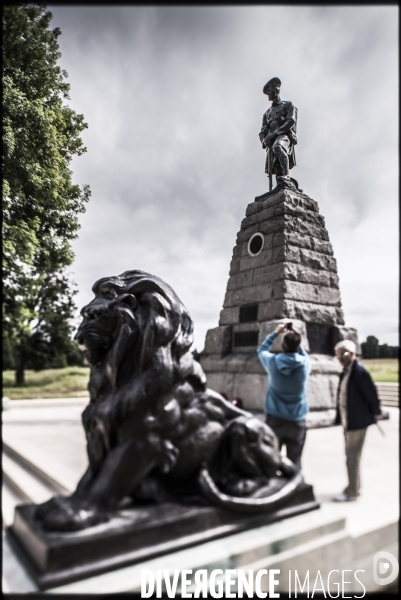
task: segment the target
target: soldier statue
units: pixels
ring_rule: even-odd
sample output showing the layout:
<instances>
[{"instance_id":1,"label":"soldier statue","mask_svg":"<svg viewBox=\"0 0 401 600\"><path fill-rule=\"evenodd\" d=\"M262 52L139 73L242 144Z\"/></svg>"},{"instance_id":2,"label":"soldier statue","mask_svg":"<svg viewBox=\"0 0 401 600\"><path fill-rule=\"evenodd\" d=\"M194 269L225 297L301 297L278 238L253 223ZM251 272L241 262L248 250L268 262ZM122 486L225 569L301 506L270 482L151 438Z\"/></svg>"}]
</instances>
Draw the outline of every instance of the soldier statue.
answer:
<instances>
[{"instance_id":1,"label":"soldier statue","mask_svg":"<svg viewBox=\"0 0 401 600\"><path fill-rule=\"evenodd\" d=\"M265 171L269 177L269 192L272 192L272 175L275 174L277 185L275 189L280 188L285 188L299 191L297 182L289 176L289 170L295 166L295 151L294 147L297 143L296 133L297 117L297 109L292 102L281 100L280 95L281 80L277 77L274 77L267 82L263 89L263 93L267 95L272 104L263 115L262 127L259 136L263 148L267 150Z\"/></svg>"}]
</instances>

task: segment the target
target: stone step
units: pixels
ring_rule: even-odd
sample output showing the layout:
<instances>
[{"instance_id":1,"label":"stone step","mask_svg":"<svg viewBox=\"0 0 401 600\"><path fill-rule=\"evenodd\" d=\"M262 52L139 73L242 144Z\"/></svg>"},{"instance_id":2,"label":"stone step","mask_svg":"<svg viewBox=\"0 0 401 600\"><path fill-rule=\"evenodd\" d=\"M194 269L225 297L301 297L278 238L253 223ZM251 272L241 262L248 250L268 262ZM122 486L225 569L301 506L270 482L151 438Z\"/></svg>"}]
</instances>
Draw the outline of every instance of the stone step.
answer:
<instances>
[{"instance_id":1,"label":"stone step","mask_svg":"<svg viewBox=\"0 0 401 600\"><path fill-rule=\"evenodd\" d=\"M31 472L16 461L3 453L2 461L3 475L3 483L11 493L18 499L23 502L31 502L39 504L44 502L54 495L55 491L45 483L33 472Z\"/></svg>"},{"instance_id":2,"label":"stone step","mask_svg":"<svg viewBox=\"0 0 401 600\"><path fill-rule=\"evenodd\" d=\"M399 407L399 384L395 382L380 382L376 384L378 392L379 398L383 406L392 406Z\"/></svg>"},{"instance_id":3,"label":"stone step","mask_svg":"<svg viewBox=\"0 0 401 600\"><path fill-rule=\"evenodd\" d=\"M52 457L35 449L32 453L32 446L19 440L18 449L5 435L3 438L3 463L7 464L10 469L10 479L16 486L20 486L21 493L26 495L30 500L36 501L31 498L28 484L29 478L35 479L48 489L53 496L55 493L68 494L74 490L66 487L62 465L52 460ZM26 473L21 489L19 475ZM37 490L32 493L36 494Z\"/></svg>"},{"instance_id":4,"label":"stone step","mask_svg":"<svg viewBox=\"0 0 401 600\"><path fill-rule=\"evenodd\" d=\"M15 489L13 490L8 486L5 480L4 473L3 474L3 480L1 500L2 500L2 518L3 528L10 526L14 520L14 511L16 506L25 502L26 502L25 497L24 498L19 495Z\"/></svg>"},{"instance_id":5,"label":"stone step","mask_svg":"<svg viewBox=\"0 0 401 600\"><path fill-rule=\"evenodd\" d=\"M64 486L61 487L59 482L55 482L51 476L13 448L3 441L2 467L3 473L2 502L2 515L3 523L7 526L12 525L14 518L14 510L17 505L25 503L34 503L38 504L43 503L62 490L67 491Z\"/></svg>"},{"instance_id":6,"label":"stone step","mask_svg":"<svg viewBox=\"0 0 401 600\"><path fill-rule=\"evenodd\" d=\"M396 407L396 409L399 405L399 402L397 401L395 401L386 400L381 402L381 403L383 406L392 407Z\"/></svg>"},{"instance_id":7,"label":"stone step","mask_svg":"<svg viewBox=\"0 0 401 600\"><path fill-rule=\"evenodd\" d=\"M89 395L85 394L85 396L74 398L60 398L38 399L9 400L8 404L7 409L18 408L24 408L28 409L39 408L68 407L75 406L80 407L84 407L88 404L89 400Z\"/></svg>"}]
</instances>

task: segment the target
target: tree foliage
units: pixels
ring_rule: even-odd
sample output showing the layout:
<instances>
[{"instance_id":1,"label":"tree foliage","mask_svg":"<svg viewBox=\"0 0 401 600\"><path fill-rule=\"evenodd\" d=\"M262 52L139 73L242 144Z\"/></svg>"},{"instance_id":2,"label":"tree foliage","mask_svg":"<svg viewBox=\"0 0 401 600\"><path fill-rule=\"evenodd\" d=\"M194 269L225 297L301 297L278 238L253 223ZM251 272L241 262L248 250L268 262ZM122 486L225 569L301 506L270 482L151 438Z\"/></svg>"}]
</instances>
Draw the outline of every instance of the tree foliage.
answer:
<instances>
[{"instance_id":1,"label":"tree foliage","mask_svg":"<svg viewBox=\"0 0 401 600\"><path fill-rule=\"evenodd\" d=\"M69 321L76 310L73 301L74 289L66 273L74 258L70 243L76 237L79 226L78 215L83 212L90 195L89 187L72 184L71 159L86 152L79 134L87 127L83 115L77 114L64 102L69 99L69 85L65 80L68 74L56 64L61 55L57 41L61 32L59 28L49 29L52 15L43 4L7 4L3 9L3 196L3 328L7 346L13 348L16 365L20 373L33 346L38 350L50 345L62 351L71 332Z\"/></svg>"},{"instance_id":2,"label":"tree foliage","mask_svg":"<svg viewBox=\"0 0 401 600\"><path fill-rule=\"evenodd\" d=\"M367 359L382 358L398 358L399 349L398 346L390 346L386 344L380 344L378 339L374 336L367 336L366 341L361 344L363 358Z\"/></svg>"}]
</instances>

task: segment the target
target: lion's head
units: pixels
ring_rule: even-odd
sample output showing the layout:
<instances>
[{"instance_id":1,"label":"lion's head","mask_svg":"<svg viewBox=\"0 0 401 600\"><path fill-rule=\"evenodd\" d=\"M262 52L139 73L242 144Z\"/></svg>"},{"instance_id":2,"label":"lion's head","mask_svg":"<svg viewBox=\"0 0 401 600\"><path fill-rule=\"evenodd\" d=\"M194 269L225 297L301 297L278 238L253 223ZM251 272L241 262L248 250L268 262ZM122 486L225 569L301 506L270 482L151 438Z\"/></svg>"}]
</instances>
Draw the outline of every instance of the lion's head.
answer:
<instances>
[{"instance_id":1,"label":"lion's head","mask_svg":"<svg viewBox=\"0 0 401 600\"><path fill-rule=\"evenodd\" d=\"M126 272L118 276L102 278L95 283L92 289L95 295L94 299L81 310L82 320L74 340L84 349L88 364L98 373L103 371L112 388L116 389L134 377L141 377L141 387L148 392L152 382L142 376L147 372L165 384L175 382L192 373L201 380L205 378L194 363L190 349L193 339L193 324L188 312L171 287L157 277L142 271L137 270Z\"/></svg>"}]
</instances>

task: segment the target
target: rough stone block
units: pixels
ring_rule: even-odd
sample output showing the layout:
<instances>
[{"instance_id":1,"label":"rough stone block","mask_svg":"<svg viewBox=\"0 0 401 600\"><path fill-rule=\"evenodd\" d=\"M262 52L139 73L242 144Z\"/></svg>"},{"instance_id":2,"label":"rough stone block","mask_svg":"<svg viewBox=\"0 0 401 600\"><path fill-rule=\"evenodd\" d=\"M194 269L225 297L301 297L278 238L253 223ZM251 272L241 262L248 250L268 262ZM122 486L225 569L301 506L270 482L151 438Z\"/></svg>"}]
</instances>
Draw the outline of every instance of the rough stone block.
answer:
<instances>
[{"instance_id":1,"label":"rough stone block","mask_svg":"<svg viewBox=\"0 0 401 600\"><path fill-rule=\"evenodd\" d=\"M238 373L234 375L233 397L239 398L243 401L243 405L245 409L263 412L267 386L267 376L263 375L242 373Z\"/></svg>"},{"instance_id":2,"label":"rough stone block","mask_svg":"<svg viewBox=\"0 0 401 600\"><path fill-rule=\"evenodd\" d=\"M299 219L302 221L307 221L320 228L324 228L325 226L324 217L317 213L297 207L290 203L286 202L274 207L273 211L273 217L277 217L285 214L285 221L288 222L292 221L294 219ZM264 211L258 214L262 215Z\"/></svg>"},{"instance_id":3,"label":"rough stone block","mask_svg":"<svg viewBox=\"0 0 401 600\"><path fill-rule=\"evenodd\" d=\"M245 271L257 268L263 266L267 264L272 264L273 262L272 258L274 249L264 247L260 254L256 256L252 257L246 251L246 255L242 256L240 260L240 271Z\"/></svg>"},{"instance_id":4,"label":"rough stone block","mask_svg":"<svg viewBox=\"0 0 401 600\"><path fill-rule=\"evenodd\" d=\"M330 287L339 289L339 278L337 274L331 273L330 276Z\"/></svg>"},{"instance_id":5,"label":"rough stone block","mask_svg":"<svg viewBox=\"0 0 401 600\"><path fill-rule=\"evenodd\" d=\"M207 375L210 373L216 372L239 373L237 372L261 374L265 372L264 369L259 360L256 352L257 346L249 352L242 352L242 351L230 354L222 358L219 354L211 354L207 355L202 353L201 360L202 367Z\"/></svg>"},{"instance_id":6,"label":"rough stone block","mask_svg":"<svg viewBox=\"0 0 401 600\"><path fill-rule=\"evenodd\" d=\"M300 266L295 263L283 263L283 278L295 281L329 287L336 287L333 285L337 278L337 284L338 282L338 278L334 274L323 271L314 270L307 267Z\"/></svg>"},{"instance_id":7,"label":"rough stone block","mask_svg":"<svg viewBox=\"0 0 401 600\"><path fill-rule=\"evenodd\" d=\"M246 216L250 216L250 215L263 210L270 206L274 206L276 204L283 202L285 199L282 191L278 191L277 193L260 202L255 202L249 205L246 210Z\"/></svg>"},{"instance_id":8,"label":"rough stone block","mask_svg":"<svg viewBox=\"0 0 401 600\"><path fill-rule=\"evenodd\" d=\"M312 244L312 250L320 253L325 254L332 256L333 256L333 251L331 243L328 241L321 240L316 238L311 238Z\"/></svg>"},{"instance_id":9,"label":"rough stone block","mask_svg":"<svg viewBox=\"0 0 401 600\"><path fill-rule=\"evenodd\" d=\"M324 355L310 354L311 364L311 372L307 387L307 393L309 405L311 412L308 420L318 426L330 425L334 420L336 412L335 410L336 406L337 388L340 374L342 369L336 358ZM321 417L319 420L319 413L322 413L324 417L329 422L323 422Z\"/></svg>"},{"instance_id":10,"label":"rough stone block","mask_svg":"<svg viewBox=\"0 0 401 600\"><path fill-rule=\"evenodd\" d=\"M299 236L293 232L289 232L285 231L283 235L284 235L284 243L288 246L292 246L304 248L309 250L313 250L313 242L314 238L307 236Z\"/></svg>"},{"instance_id":11,"label":"rough stone block","mask_svg":"<svg viewBox=\"0 0 401 600\"><path fill-rule=\"evenodd\" d=\"M227 308L223 309L220 313L220 317L219 324L220 326L225 325L230 325L239 321L239 310L238 306L233 308Z\"/></svg>"},{"instance_id":12,"label":"rough stone block","mask_svg":"<svg viewBox=\"0 0 401 600\"><path fill-rule=\"evenodd\" d=\"M275 232L272 236L272 247L281 246L283 246L285 243L285 232Z\"/></svg>"},{"instance_id":13,"label":"rough stone block","mask_svg":"<svg viewBox=\"0 0 401 600\"><path fill-rule=\"evenodd\" d=\"M249 270L247 271L243 271L236 274L231 275L228 282L227 286L227 290L233 290L244 287L251 286L253 281L253 270Z\"/></svg>"},{"instance_id":14,"label":"rough stone block","mask_svg":"<svg viewBox=\"0 0 401 600\"><path fill-rule=\"evenodd\" d=\"M259 329L259 322L257 321L251 321L253 322L237 323L233 326L233 333L243 331L254 331Z\"/></svg>"},{"instance_id":15,"label":"rough stone block","mask_svg":"<svg viewBox=\"0 0 401 600\"><path fill-rule=\"evenodd\" d=\"M298 235L297 233L284 231L284 237L286 245L291 245L317 252L321 254L325 254L333 257L333 252L331 244L329 241L325 241L311 236L303 235Z\"/></svg>"},{"instance_id":16,"label":"rough stone block","mask_svg":"<svg viewBox=\"0 0 401 600\"><path fill-rule=\"evenodd\" d=\"M337 308L333 306L326 306L314 303L303 302L283 299L273 301L259 304L259 309L258 316L259 320L268 320L278 318L287 318L298 319L305 322L324 323L328 323L333 324L338 323L337 318Z\"/></svg>"},{"instance_id":17,"label":"rough stone block","mask_svg":"<svg viewBox=\"0 0 401 600\"><path fill-rule=\"evenodd\" d=\"M254 269L253 274L253 279L252 281L254 285L267 284L284 278L285 274L285 267L284 263L280 263L276 264L268 265Z\"/></svg>"},{"instance_id":18,"label":"rough stone block","mask_svg":"<svg viewBox=\"0 0 401 600\"><path fill-rule=\"evenodd\" d=\"M300 209L291 205L285 204L284 206L284 210L287 217L286 220L288 221L294 218L300 219L302 221L306 221L320 228L325 229L325 220L323 216L317 213L307 210Z\"/></svg>"},{"instance_id":19,"label":"rough stone block","mask_svg":"<svg viewBox=\"0 0 401 600\"><path fill-rule=\"evenodd\" d=\"M234 374L225 372L212 372L207 374L207 386L213 390L221 394L225 394L229 400L230 399L233 398L234 380Z\"/></svg>"},{"instance_id":20,"label":"rough stone block","mask_svg":"<svg viewBox=\"0 0 401 600\"><path fill-rule=\"evenodd\" d=\"M258 224L264 222L276 221L277 222L283 222L285 218L278 218L274 219L275 213L275 207L269 207L252 215L248 217L249 219L249 224Z\"/></svg>"},{"instance_id":21,"label":"rough stone block","mask_svg":"<svg viewBox=\"0 0 401 600\"><path fill-rule=\"evenodd\" d=\"M334 346L339 342L343 340L349 340L353 341L356 345L356 352L358 356L362 355L361 347L359 343L357 331L355 328L340 326L342 325L337 325L333 327L332 333L332 337L333 345Z\"/></svg>"},{"instance_id":22,"label":"rough stone block","mask_svg":"<svg viewBox=\"0 0 401 600\"><path fill-rule=\"evenodd\" d=\"M276 289L280 285L280 281L274 284L256 285L240 289L233 290L232 292L227 292L229 295L226 306L239 306L266 301L275 297Z\"/></svg>"},{"instance_id":23,"label":"rough stone block","mask_svg":"<svg viewBox=\"0 0 401 600\"><path fill-rule=\"evenodd\" d=\"M290 262L297 262L312 269L323 270L337 273L337 269L336 260L332 257L321 253L290 245L286 245L286 260Z\"/></svg>"},{"instance_id":24,"label":"rough stone block","mask_svg":"<svg viewBox=\"0 0 401 600\"><path fill-rule=\"evenodd\" d=\"M246 211L246 215L248 216L271 206L285 202L295 206L318 213L319 213L318 205L316 201L306 195L288 190L280 190L275 194L268 197L265 200L249 204Z\"/></svg>"},{"instance_id":25,"label":"rough stone block","mask_svg":"<svg viewBox=\"0 0 401 600\"><path fill-rule=\"evenodd\" d=\"M299 195L294 192L287 190L286 193L286 199L291 202L295 206L299 206L304 209L319 213L319 210L317 202L311 198Z\"/></svg>"},{"instance_id":26,"label":"rough stone block","mask_svg":"<svg viewBox=\"0 0 401 600\"><path fill-rule=\"evenodd\" d=\"M340 293L338 289L305 283L297 281L291 281L286 279L276 284L274 290L274 297L277 298L283 297L287 299L299 300L301 299L307 302L313 302L326 305L339 305L341 301L340 297Z\"/></svg>"},{"instance_id":27,"label":"rough stone block","mask_svg":"<svg viewBox=\"0 0 401 600\"><path fill-rule=\"evenodd\" d=\"M299 218L290 217L286 222L285 229L289 232L294 232L300 235L306 235L327 241L329 241L328 233L325 228L313 224L305 221Z\"/></svg>"},{"instance_id":28,"label":"rough stone block","mask_svg":"<svg viewBox=\"0 0 401 600\"><path fill-rule=\"evenodd\" d=\"M232 337L232 330L231 326L220 326L213 329L208 330L206 336L205 347L203 352L206 354L218 354L222 355L226 354L231 351Z\"/></svg>"},{"instance_id":29,"label":"rough stone block","mask_svg":"<svg viewBox=\"0 0 401 600\"><path fill-rule=\"evenodd\" d=\"M334 356L330 356L318 354L311 354L311 374L324 374L333 375L338 378L342 370L342 368L338 360Z\"/></svg>"},{"instance_id":30,"label":"rough stone block","mask_svg":"<svg viewBox=\"0 0 401 600\"><path fill-rule=\"evenodd\" d=\"M277 217L266 220L262 220L258 223L259 231L263 233L269 234L277 232L284 232L286 225L284 215Z\"/></svg>"},{"instance_id":31,"label":"rough stone block","mask_svg":"<svg viewBox=\"0 0 401 600\"><path fill-rule=\"evenodd\" d=\"M306 321L317 323L322 323L335 324L337 321L337 314L336 307L314 303L304 302L293 302L293 310L296 317Z\"/></svg>"},{"instance_id":32,"label":"rough stone block","mask_svg":"<svg viewBox=\"0 0 401 600\"><path fill-rule=\"evenodd\" d=\"M326 427L334 425L336 414L336 409L327 409L313 410L313 409L308 412L306 419L306 425L307 429L312 429Z\"/></svg>"},{"instance_id":33,"label":"rough stone block","mask_svg":"<svg viewBox=\"0 0 401 600\"><path fill-rule=\"evenodd\" d=\"M345 322L344 319L343 311L341 307L336 307L336 323L339 325L344 325Z\"/></svg>"},{"instance_id":34,"label":"rough stone block","mask_svg":"<svg viewBox=\"0 0 401 600\"><path fill-rule=\"evenodd\" d=\"M260 302L258 309L258 319L261 321L265 321L274 319L278 319L287 317L291 318L294 317L295 319L295 314L287 314L286 300L281 299L279 300L274 300L267 302Z\"/></svg>"},{"instance_id":35,"label":"rough stone block","mask_svg":"<svg viewBox=\"0 0 401 600\"><path fill-rule=\"evenodd\" d=\"M238 257L233 257L230 264L230 269L229 274L230 276L235 274L239 272L240 270L240 258Z\"/></svg>"},{"instance_id":36,"label":"rough stone block","mask_svg":"<svg viewBox=\"0 0 401 600\"><path fill-rule=\"evenodd\" d=\"M266 337L276 329L277 325L283 322L283 319L277 319L275 320L266 321L260 324L259 335L259 345L264 341ZM304 322L299 320L292 320L293 327L297 332L301 334L301 343L305 350L309 352L309 344L306 331L306 326ZM282 352L282 346L283 334L279 334L275 341L273 343L271 347L271 352L276 353Z\"/></svg>"},{"instance_id":37,"label":"rough stone block","mask_svg":"<svg viewBox=\"0 0 401 600\"><path fill-rule=\"evenodd\" d=\"M272 255L271 263L275 263L284 262L286 255L286 248L283 246L278 246L273 248Z\"/></svg>"},{"instance_id":38,"label":"rough stone block","mask_svg":"<svg viewBox=\"0 0 401 600\"><path fill-rule=\"evenodd\" d=\"M336 400L337 388L339 379L339 375L331 375L327 373L322 374L320 373L312 373L307 384L307 395L310 408L314 410L319 409L335 409L336 405Z\"/></svg>"},{"instance_id":39,"label":"rough stone block","mask_svg":"<svg viewBox=\"0 0 401 600\"><path fill-rule=\"evenodd\" d=\"M237 237L237 243L245 241L248 242L252 235L258 231L258 225L256 224L252 224L254 225L250 225L244 229L242 229L238 232Z\"/></svg>"},{"instance_id":40,"label":"rough stone block","mask_svg":"<svg viewBox=\"0 0 401 600\"><path fill-rule=\"evenodd\" d=\"M252 215L262 210L262 203L258 202L252 202L247 206L246 213L245 213L247 217Z\"/></svg>"}]
</instances>

